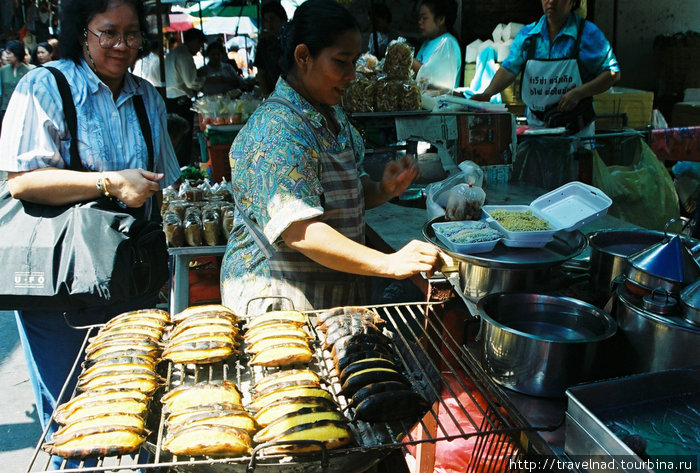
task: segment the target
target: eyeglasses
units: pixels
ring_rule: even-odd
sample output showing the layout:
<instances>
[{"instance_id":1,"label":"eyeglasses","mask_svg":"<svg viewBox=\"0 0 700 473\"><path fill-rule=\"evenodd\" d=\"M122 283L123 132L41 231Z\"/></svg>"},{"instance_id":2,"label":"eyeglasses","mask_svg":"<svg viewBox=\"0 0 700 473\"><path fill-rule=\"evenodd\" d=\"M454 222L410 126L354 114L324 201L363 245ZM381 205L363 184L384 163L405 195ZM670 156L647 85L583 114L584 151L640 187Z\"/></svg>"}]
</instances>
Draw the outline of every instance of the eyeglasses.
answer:
<instances>
[{"instance_id":1,"label":"eyeglasses","mask_svg":"<svg viewBox=\"0 0 700 473\"><path fill-rule=\"evenodd\" d=\"M85 37L88 31L98 37L99 45L105 49L110 49L119 46L123 41L129 49L139 49L143 43L143 37L142 32L138 31L121 34L111 30L108 30L96 33L86 28Z\"/></svg>"}]
</instances>

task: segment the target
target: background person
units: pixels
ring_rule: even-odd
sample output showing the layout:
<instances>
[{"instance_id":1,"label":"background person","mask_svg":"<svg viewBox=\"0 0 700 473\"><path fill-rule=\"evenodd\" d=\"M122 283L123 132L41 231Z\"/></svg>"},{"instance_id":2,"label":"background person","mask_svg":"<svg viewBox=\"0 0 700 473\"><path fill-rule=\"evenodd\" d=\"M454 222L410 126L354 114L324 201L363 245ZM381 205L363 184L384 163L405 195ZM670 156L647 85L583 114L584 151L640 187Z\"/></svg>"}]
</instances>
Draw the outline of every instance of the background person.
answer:
<instances>
[{"instance_id":1,"label":"background person","mask_svg":"<svg viewBox=\"0 0 700 473\"><path fill-rule=\"evenodd\" d=\"M225 60L226 56L225 47L218 41L213 41L206 49L207 64L198 69L197 74L204 82L202 88L202 92L206 95L210 95L223 94L235 88L242 88L244 84L242 79L234 67Z\"/></svg>"},{"instance_id":2,"label":"background person","mask_svg":"<svg viewBox=\"0 0 700 473\"><path fill-rule=\"evenodd\" d=\"M192 99L202 87L203 81L197 76L197 69L193 58L202 48L206 40L204 33L200 29L193 28L184 32L183 37L184 42L170 51L165 58L166 84L166 106L168 113L176 113L185 119L191 127L186 134L176 152L180 166L190 165L192 161L192 127L195 113L191 110L192 104Z\"/></svg>"},{"instance_id":3,"label":"background person","mask_svg":"<svg viewBox=\"0 0 700 473\"><path fill-rule=\"evenodd\" d=\"M392 17L391 10L384 4L375 4L371 14L371 20L374 24L373 27L376 32L376 48L375 45L375 36L374 32L370 33L368 47L369 53L380 59L384 57L388 44L399 36L391 28Z\"/></svg>"},{"instance_id":4,"label":"background person","mask_svg":"<svg viewBox=\"0 0 700 473\"><path fill-rule=\"evenodd\" d=\"M446 60L452 61L450 70L456 71L454 78L440 78L447 83L454 83L454 87L458 87L460 83L460 72L462 68L462 61L461 48L457 39L452 32L452 28L457 12L457 6L453 0L422 0L419 6L419 14L418 25L421 36L425 39L415 56L412 66L413 71L417 73L420 69L436 52L441 51Z\"/></svg>"},{"instance_id":5,"label":"background person","mask_svg":"<svg viewBox=\"0 0 700 473\"><path fill-rule=\"evenodd\" d=\"M514 81L518 73L523 73L522 101L527 105L528 126L544 126L542 113L548 105L556 104L559 111L573 111L581 100L606 91L620 79L620 67L609 43L598 27L589 21L585 21L573 12L580 6L580 0L541 0L544 15L537 21L522 28L514 40L509 54L483 93L472 96L474 100L488 101L494 95L502 91ZM553 93L540 95L532 92L533 88L527 85L531 78L537 82L541 81L558 83L564 77L572 79L566 87L557 87ZM594 123L591 117L591 123L578 134L588 136L594 134ZM577 40L580 36L580 42L577 47Z\"/></svg>"},{"instance_id":6,"label":"background person","mask_svg":"<svg viewBox=\"0 0 700 473\"><path fill-rule=\"evenodd\" d=\"M46 68L35 68L20 81L10 101L7 114L13 117L3 129L0 138L0 169L8 172L8 185L13 197L44 205L63 205L102 197L96 184L103 177L110 193L131 208L143 208L147 216L150 198L179 177L179 169L167 133L165 108L161 97L150 84L128 73L128 68L137 57L147 25L142 1L137 0L64 0L62 4L61 41L64 59L52 64L66 76L75 102L78 126L77 139L80 159L89 172L67 170L71 137L68 132L55 79ZM68 327L62 312L40 311L22 311L15 314L35 396L40 421L44 427L49 420L63 385L79 353L86 332ZM90 310L66 311L66 317L75 325L99 324L126 310L155 307L157 293L129 303ZM154 144L155 172L144 171L148 163L147 148L142 136L133 101L135 95L142 96L150 123ZM68 384L68 392L72 392L78 373Z\"/></svg>"},{"instance_id":7,"label":"background person","mask_svg":"<svg viewBox=\"0 0 700 473\"><path fill-rule=\"evenodd\" d=\"M274 89L277 81L282 71L279 63L282 52L280 41L280 36L283 25L287 22L288 18L286 11L278 1L272 0L261 7L261 15L263 19L263 31L260 37L254 61L254 65L257 69L257 76L258 83L262 92L265 97L269 95Z\"/></svg>"},{"instance_id":8,"label":"background person","mask_svg":"<svg viewBox=\"0 0 700 473\"><path fill-rule=\"evenodd\" d=\"M0 131L10 99L16 86L22 77L31 69L25 62L25 55L26 53L25 46L21 41L13 40L6 44L5 53L9 64L0 67L0 91L1 95L0 108Z\"/></svg>"},{"instance_id":9,"label":"background person","mask_svg":"<svg viewBox=\"0 0 700 473\"><path fill-rule=\"evenodd\" d=\"M330 0L309 0L298 7L283 36L282 74L273 93L254 113L235 139L230 152L234 196L238 205L221 272L222 299L224 304L241 313L248 313L247 301L254 296L284 296L290 298L298 310L369 303L368 275L402 279L423 271L431 271L437 259L437 248L425 242L413 241L397 252L386 254L365 246L365 209L376 206L403 192L418 174L417 164L409 158L388 163L380 183L373 181L361 169L364 147L360 134L350 123L339 105L345 89L355 77L355 64L361 53L362 39L357 21L344 7ZM278 301L264 300L250 305L250 311L264 311Z\"/></svg>"},{"instance_id":10,"label":"background person","mask_svg":"<svg viewBox=\"0 0 700 473\"><path fill-rule=\"evenodd\" d=\"M32 54L32 64L36 66L42 65L52 60L53 47L47 42L39 43Z\"/></svg>"}]
</instances>

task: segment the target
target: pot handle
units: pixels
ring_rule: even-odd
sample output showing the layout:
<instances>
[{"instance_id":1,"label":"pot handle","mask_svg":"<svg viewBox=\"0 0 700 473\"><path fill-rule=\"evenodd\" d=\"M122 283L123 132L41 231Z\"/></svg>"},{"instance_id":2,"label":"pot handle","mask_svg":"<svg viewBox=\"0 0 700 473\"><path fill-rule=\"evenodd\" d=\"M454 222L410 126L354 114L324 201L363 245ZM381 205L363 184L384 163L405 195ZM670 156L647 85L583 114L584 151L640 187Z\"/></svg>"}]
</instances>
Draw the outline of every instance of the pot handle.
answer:
<instances>
[{"instance_id":1,"label":"pot handle","mask_svg":"<svg viewBox=\"0 0 700 473\"><path fill-rule=\"evenodd\" d=\"M622 274L618 274L611 282L609 288L611 293L614 293L618 287L619 286L625 283L627 279L626 275Z\"/></svg>"},{"instance_id":2,"label":"pot handle","mask_svg":"<svg viewBox=\"0 0 700 473\"><path fill-rule=\"evenodd\" d=\"M667 240L670 226L677 222L682 221L678 218L670 218L666 223L664 227L664 236Z\"/></svg>"}]
</instances>

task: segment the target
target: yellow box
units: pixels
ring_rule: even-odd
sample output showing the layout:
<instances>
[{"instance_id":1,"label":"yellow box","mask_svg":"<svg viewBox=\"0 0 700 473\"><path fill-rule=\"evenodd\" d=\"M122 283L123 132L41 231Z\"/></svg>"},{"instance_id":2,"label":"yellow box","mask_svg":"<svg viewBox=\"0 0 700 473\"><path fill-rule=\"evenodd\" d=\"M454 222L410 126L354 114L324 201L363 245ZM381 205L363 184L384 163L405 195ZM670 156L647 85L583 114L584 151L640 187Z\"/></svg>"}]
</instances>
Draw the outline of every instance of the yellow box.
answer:
<instances>
[{"instance_id":1,"label":"yellow box","mask_svg":"<svg viewBox=\"0 0 700 473\"><path fill-rule=\"evenodd\" d=\"M514 82L508 87L501 92L502 102L507 105L524 105L520 97L521 77L519 73ZM473 78L474 78L476 70L476 63L465 63L465 69L464 86L469 87Z\"/></svg>"},{"instance_id":2,"label":"yellow box","mask_svg":"<svg viewBox=\"0 0 700 473\"><path fill-rule=\"evenodd\" d=\"M594 104L596 115L617 115L626 114L628 119L627 126L631 128L644 128L651 124L654 95L654 92L628 88L618 87L613 87L604 93L594 96ZM619 127L620 120L613 118L607 119L603 117L596 118L596 127L600 129L605 128L615 128ZM615 123L619 126L610 126L610 123Z\"/></svg>"}]
</instances>

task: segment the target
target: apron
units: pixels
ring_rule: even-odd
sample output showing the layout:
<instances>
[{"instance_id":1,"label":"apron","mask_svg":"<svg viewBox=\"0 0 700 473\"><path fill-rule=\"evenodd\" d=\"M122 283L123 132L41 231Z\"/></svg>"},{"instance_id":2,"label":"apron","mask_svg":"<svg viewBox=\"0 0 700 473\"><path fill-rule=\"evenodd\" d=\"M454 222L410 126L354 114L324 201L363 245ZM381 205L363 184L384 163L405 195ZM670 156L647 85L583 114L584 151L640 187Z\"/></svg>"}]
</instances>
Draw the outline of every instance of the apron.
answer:
<instances>
[{"instance_id":1,"label":"apron","mask_svg":"<svg viewBox=\"0 0 700 473\"><path fill-rule=\"evenodd\" d=\"M267 294L257 295L247 305L248 315L287 307L290 300L296 310L313 310L349 305L366 305L369 301L369 278L336 271L320 265L299 252L288 247L281 239L271 244L264 235L262 228L247 215L236 201L237 211L241 216L249 233L266 258L269 265L271 279ZM308 118L289 101L281 97L274 96L268 99L267 103L278 103L288 107L301 118L313 135L319 150L319 176L323 191L321 198L324 213L319 219L353 241L364 244L365 238L364 196L356 165L355 148L332 154L322 144Z\"/></svg>"},{"instance_id":2,"label":"apron","mask_svg":"<svg viewBox=\"0 0 700 473\"><path fill-rule=\"evenodd\" d=\"M552 59L542 59L534 58L536 43L533 37L530 43L522 77L521 90L521 98L528 108L527 113L527 119L528 125L539 127L545 127L541 114L547 106L557 103L564 94L583 83L581 77L578 59L580 44L586 20L584 19L580 23L572 55L566 58ZM590 136L594 134L594 121L580 131L574 136Z\"/></svg>"}]
</instances>

